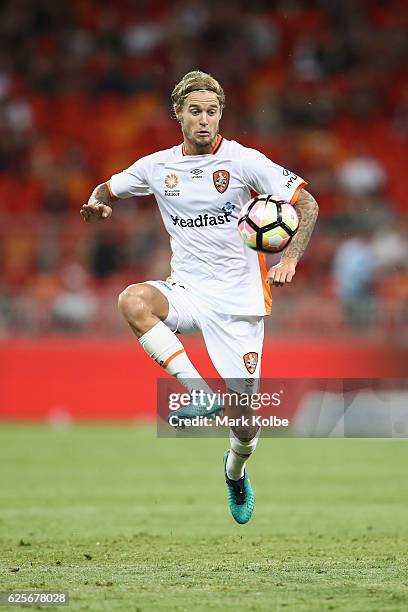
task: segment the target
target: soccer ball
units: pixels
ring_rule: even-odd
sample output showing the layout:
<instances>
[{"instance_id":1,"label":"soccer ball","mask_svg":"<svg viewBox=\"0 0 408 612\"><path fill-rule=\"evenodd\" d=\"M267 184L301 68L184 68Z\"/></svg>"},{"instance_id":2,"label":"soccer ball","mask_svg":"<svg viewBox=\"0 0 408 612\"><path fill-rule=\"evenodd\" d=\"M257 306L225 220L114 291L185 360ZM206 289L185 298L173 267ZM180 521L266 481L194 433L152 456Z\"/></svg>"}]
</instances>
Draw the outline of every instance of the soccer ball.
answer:
<instances>
[{"instance_id":1,"label":"soccer ball","mask_svg":"<svg viewBox=\"0 0 408 612\"><path fill-rule=\"evenodd\" d=\"M296 233L299 224L299 220L294 207L290 204L272 195L263 194L257 196L244 205L240 213L238 220L238 230L246 246L258 251L276 253L282 251L289 243L292 238Z\"/></svg>"}]
</instances>

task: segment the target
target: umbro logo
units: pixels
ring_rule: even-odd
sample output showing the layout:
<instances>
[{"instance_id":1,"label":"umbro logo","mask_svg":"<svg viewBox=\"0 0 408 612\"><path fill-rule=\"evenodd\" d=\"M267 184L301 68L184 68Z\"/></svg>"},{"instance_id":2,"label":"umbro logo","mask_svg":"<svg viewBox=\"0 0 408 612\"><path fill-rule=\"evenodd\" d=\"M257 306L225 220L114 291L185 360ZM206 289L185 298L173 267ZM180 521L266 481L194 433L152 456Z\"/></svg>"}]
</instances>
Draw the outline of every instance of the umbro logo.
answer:
<instances>
[{"instance_id":1,"label":"umbro logo","mask_svg":"<svg viewBox=\"0 0 408 612\"><path fill-rule=\"evenodd\" d=\"M202 178L203 170L197 168L190 171L190 172L193 176L192 175L193 180L195 178Z\"/></svg>"},{"instance_id":2,"label":"umbro logo","mask_svg":"<svg viewBox=\"0 0 408 612\"><path fill-rule=\"evenodd\" d=\"M235 208L235 204L232 203L228 201L222 206L222 210L225 212L229 212L231 214L232 212Z\"/></svg>"}]
</instances>

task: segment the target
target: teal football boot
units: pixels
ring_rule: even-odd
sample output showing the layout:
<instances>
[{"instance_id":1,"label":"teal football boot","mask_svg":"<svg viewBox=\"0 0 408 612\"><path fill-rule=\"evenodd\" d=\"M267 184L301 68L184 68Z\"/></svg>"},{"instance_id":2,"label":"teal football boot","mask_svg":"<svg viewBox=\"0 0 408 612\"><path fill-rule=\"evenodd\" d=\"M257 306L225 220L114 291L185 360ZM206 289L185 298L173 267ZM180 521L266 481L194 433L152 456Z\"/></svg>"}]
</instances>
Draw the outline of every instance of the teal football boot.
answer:
<instances>
[{"instance_id":1,"label":"teal football boot","mask_svg":"<svg viewBox=\"0 0 408 612\"><path fill-rule=\"evenodd\" d=\"M191 419L195 417L205 417L213 419L217 416L223 417L224 413L224 409L222 405L218 404L211 405L209 401L208 396L204 396L202 403L197 401L196 402L192 401L187 405L176 410L172 410L167 416L167 420L170 425L177 428L178 427L183 428L186 426L185 419Z\"/></svg>"},{"instance_id":2,"label":"teal football boot","mask_svg":"<svg viewBox=\"0 0 408 612\"><path fill-rule=\"evenodd\" d=\"M227 450L224 455L224 470L227 487L229 506L233 517L237 523L244 524L249 521L253 513L255 500L254 493L245 469L244 476L238 480L231 480L227 475L226 466L228 457L231 450Z\"/></svg>"}]
</instances>

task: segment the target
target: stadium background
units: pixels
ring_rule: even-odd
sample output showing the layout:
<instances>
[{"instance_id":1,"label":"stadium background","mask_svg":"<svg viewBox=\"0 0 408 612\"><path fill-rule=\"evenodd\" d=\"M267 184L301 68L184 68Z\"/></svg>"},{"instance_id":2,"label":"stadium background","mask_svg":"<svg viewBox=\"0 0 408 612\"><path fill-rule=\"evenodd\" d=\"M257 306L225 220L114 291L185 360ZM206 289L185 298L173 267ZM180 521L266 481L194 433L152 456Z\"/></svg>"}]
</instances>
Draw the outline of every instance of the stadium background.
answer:
<instances>
[{"instance_id":1,"label":"stadium background","mask_svg":"<svg viewBox=\"0 0 408 612\"><path fill-rule=\"evenodd\" d=\"M405 76L407 11L405 2L261 2L196 3L185 0L176 3L122 1L110 6L91 1L55 2L44 0L34 3L22 0L2 5L0 25L0 322L3 400L1 409L4 416L47 416L50 411L62 409L75 416L131 416L141 410L153 413L155 379L163 373L139 351L116 309L116 296L127 284L153 278L165 278L169 269L169 241L151 197L117 203L112 222L89 226L81 221L78 210L96 185L141 156L181 141L179 126L172 118L168 92L185 72L197 66L216 75L227 92L227 107L222 123L222 134L254 147L306 178L321 208L316 232L291 286L274 291L273 315L267 320L267 342L263 364L263 376L367 376L400 375L408 337L408 254L406 200L408 188L408 87ZM111 374L97 385L81 379L80 368L105 356ZM214 374L198 338L187 342L204 375ZM138 405L131 399L134 385L144 389ZM29 385L21 387L22 375Z\"/></svg>"}]
</instances>

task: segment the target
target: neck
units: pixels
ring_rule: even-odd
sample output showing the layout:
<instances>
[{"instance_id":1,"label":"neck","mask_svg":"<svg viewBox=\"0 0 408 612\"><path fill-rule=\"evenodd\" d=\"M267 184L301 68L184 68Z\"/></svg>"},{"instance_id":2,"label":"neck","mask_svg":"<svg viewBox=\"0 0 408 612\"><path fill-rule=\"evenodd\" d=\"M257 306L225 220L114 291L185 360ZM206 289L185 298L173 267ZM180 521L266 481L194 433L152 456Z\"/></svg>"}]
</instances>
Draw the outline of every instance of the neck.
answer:
<instances>
[{"instance_id":1,"label":"neck","mask_svg":"<svg viewBox=\"0 0 408 612\"><path fill-rule=\"evenodd\" d=\"M219 144L221 138L221 134L217 134L213 141L207 145L203 145L201 146L184 138L183 147L183 155L202 155L209 154L213 153Z\"/></svg>"}]
</instances>

